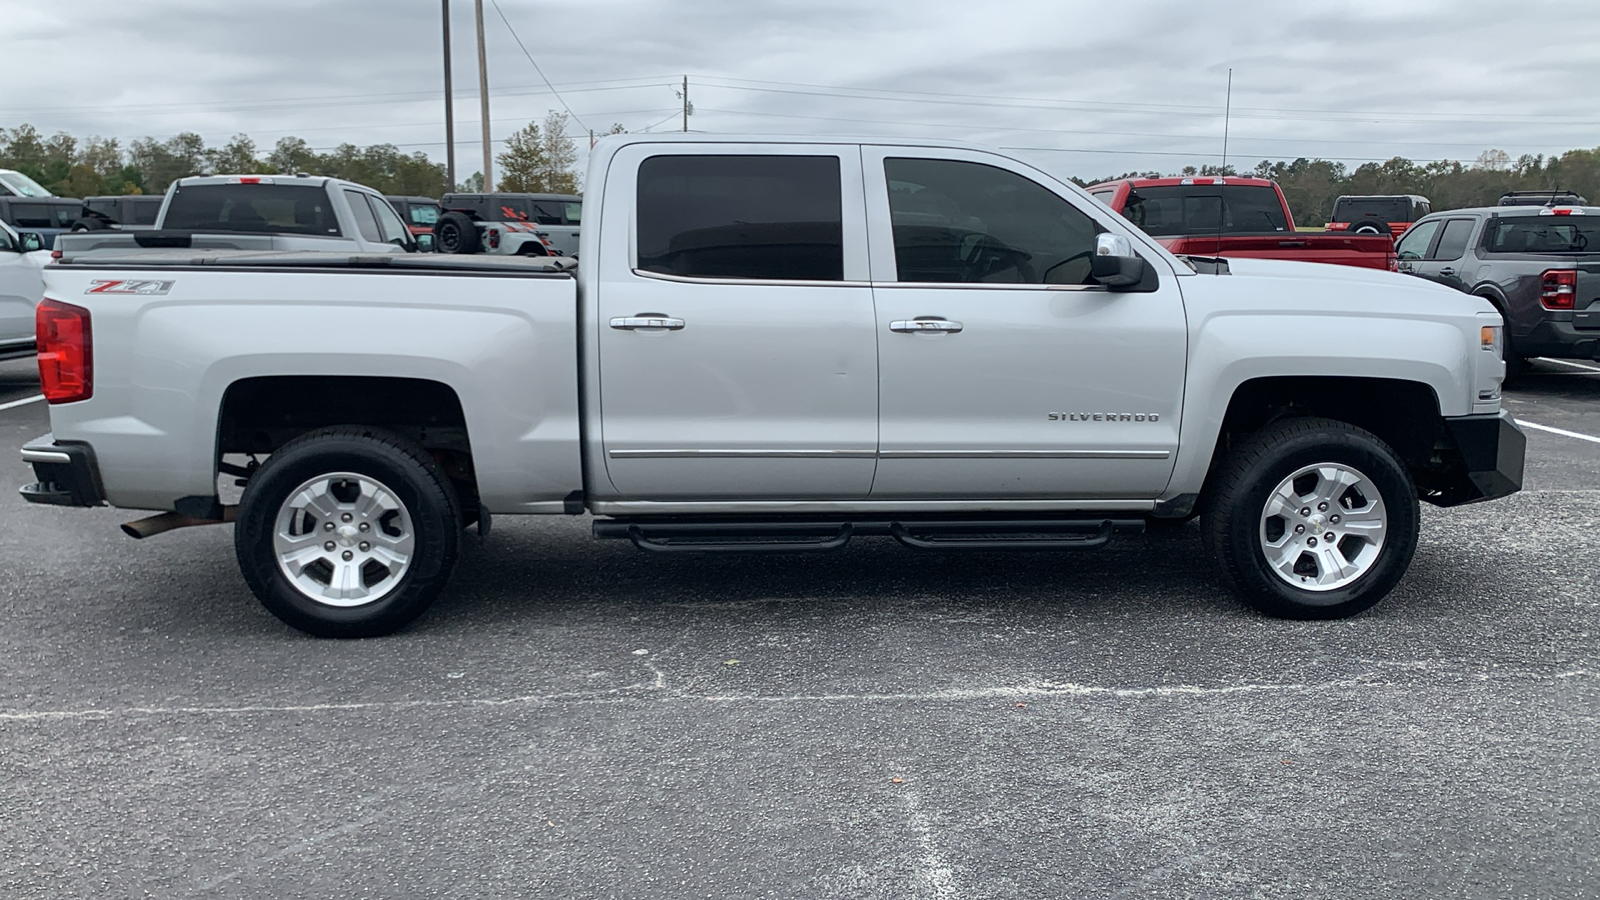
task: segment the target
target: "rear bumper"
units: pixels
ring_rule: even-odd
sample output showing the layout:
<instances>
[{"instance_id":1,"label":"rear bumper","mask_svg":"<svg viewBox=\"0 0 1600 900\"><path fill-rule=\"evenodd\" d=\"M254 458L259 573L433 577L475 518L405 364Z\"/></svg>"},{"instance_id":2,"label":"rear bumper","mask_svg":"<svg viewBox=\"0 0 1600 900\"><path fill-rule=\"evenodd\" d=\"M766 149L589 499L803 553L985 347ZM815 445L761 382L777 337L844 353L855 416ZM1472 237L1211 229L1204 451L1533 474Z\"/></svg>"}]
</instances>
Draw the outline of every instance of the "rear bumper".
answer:
<instances>
[{"instance_id":1,"label":"rear bumper","mask_svg":"<svg viewBox=\"0 0 1600 900\"><path fill-rule=\"evenodd\" d=\"M1587 309L1574 314L1566 314L1579 321L1546 319L1537 323L1527 335L1514 335L1514 349L1519 356L1531 357L1540 356L1558 358L1587 359L1600 359L1600 322ZM1578 327L1580 323L1587 327Z\"/></svg>"},{"instance_id":2,"label":"rear bumper","mask_svg":"<svg viewBox=\"0 0 1600 900\"><path fill-rule=\"evenodd\" d=\"M92 507L104 504L105 498L92 448L84 443L58 443L48 434L26 444L21 450L22 460L32 465L37 482L19 488L20 495L29 502L62 506Z\"/></svg>"},{"instance_id":3,"label":"rear bumper","mask_svg":"<svg viewBox=\"0 0 1600 900\"><path fill-rule=\"evenodd\" d=\"M1526 438L1507 411L1498 414L1449 418L1444 420L1449 437L1454 446L1445 477L1424 498L1439 506L1452 506L1504 497L1520 490L1523 482Z\"/></svg>"}]
</instances>

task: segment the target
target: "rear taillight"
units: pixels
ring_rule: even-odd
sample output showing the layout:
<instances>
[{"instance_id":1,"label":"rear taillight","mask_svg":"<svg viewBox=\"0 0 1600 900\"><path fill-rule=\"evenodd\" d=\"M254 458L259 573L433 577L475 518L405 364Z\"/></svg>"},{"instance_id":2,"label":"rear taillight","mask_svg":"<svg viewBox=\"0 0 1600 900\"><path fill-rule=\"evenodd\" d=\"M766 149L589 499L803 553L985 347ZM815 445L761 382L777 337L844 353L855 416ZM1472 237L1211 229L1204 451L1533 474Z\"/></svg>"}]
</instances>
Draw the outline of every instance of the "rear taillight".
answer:
<instances>
[{"instance_id":1,"label":"rear taillight","mask_svg":"<svg viewBox=\"0 0 1600 900\"><path fill-rule=\"evenodd\" d=\"M93 394L93 358L90 314L87 309L47 298L36 308L36 340L42 392L50 404L88 400Z\"/></svg>"},{"instance_id":2,"label":"rear taillight","mask_svg":"<svg viewBox=\"0 0 1600 900\"><path fill-rule=\"evenodd\" d=\"M490 228L488 231L488 244L491 249L498 249L501 244L501 237L499 228Z\"/></svg>"},{"instance_id":3,"label":"rear taillight","mask_svg":"<svg viewBox=\"0 0 1600 900\"><path fill-rule=\"evenodd\" d=\"M1325 230L1328 231L1341 231L1348 230L1351 223L1343 222L1326 223Z\"/></svg>"},{"instance_id":4,"label":"rear taillight","mask_svg":"<svg viewBox=\"0 0 1600 900\"><path fill-rule=\"evenodd\" d=\"M1541 276L1541 287L1540 302L1547 310L1571 310L1575 308L1577 280L1577 271L1572 269L1553 269L1544 271Z\"/></svg>"}]
</instances>

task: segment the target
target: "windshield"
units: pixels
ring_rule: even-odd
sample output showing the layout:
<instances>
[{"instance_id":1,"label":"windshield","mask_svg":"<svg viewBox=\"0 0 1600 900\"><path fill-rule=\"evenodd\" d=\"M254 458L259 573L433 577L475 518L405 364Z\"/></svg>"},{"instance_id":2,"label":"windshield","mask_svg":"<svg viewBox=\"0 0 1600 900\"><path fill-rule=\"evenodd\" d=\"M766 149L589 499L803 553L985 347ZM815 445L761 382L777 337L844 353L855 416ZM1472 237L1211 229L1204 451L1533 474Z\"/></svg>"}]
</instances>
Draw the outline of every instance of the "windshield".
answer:
<instances>
[{"instance_id":1,"label":"windshield","mask_svg":"<svg viewBox=\"0 0 1600 900\"><path fill-rule=\"evenodd\" d=\"M1385 223L1410 221L1411 201L1404 197L1357 197L1353 198L1340 198L1336 203L1331 221L1347 223L1357 222L1367 219L1374 219Z\"/></svg>"},{"instance_id":2,"label":"windshield","mask_svg":"<svg viewBox=\"0 0 1600 900\"><path fill-rule=\"evenodd\" d=\"M4 169L0 174L0 196L8 195L28 197L46 197L53 196L49 191L27 176L19 172Z\"/></svg>"},{"instance_id":3,"label":"windshield","mask_svg":"<svg viewBox=\"0 0 1600 900\"><path fill-rule=\"evenodd\" d=\"M1276 191L1272 187L1241 185L1177 185L1173 186L1137 188L1130 193L1122 211L1127 219L1150 235L1160 237L1172 236L1287 231L1287 221Z\"/></svg>"},{"instance_id":4,"label":"windshield","mask_svg":"<svg viewBox=\"0 0 1600 900\"><path fill-rule=\"evenodd\" d=\"M1591 248L1600 253L1600 220L1575 217L1527 216L1494 219L1490 223L1486 247L1489 252L1512 253L1555 253L1584 252Z\"/></svg>"},{"instance_id":5,"label":"windshield","mask_svg":"<svg viewBox=\"0 0 1600 900\"><path fill-rule=\"evenodd\" d=\"M240 233L293 234L316 236L339 236L340 230L326 192L319 186L259 184L205 184L185 186L180 184L173 192L162 224L162 228Z\"/></svg>"}]
</instances>

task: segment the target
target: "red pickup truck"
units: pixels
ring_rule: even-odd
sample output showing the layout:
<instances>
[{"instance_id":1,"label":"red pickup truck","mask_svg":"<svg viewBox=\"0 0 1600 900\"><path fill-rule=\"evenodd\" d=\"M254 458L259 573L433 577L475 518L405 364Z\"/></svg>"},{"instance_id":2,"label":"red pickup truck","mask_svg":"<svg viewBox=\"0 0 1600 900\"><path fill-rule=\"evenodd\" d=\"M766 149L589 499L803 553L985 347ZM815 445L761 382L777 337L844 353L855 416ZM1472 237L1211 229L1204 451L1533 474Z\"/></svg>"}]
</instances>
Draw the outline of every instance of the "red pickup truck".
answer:
<instances>
[{"instance_id":1,"label":"red pickup truck","mask_svg":"<svg viewBox=\"0 0 1600 900\"><path fill-rule=\"evenodd\" d=\"M1086 190L1178 255L1269 258L1397 270L1397 261L1392 236L1296 232L1290 209L1275 181L1244 177L1177 177L1121 180L1092 185Z\"/></svg>"}]
</instances>

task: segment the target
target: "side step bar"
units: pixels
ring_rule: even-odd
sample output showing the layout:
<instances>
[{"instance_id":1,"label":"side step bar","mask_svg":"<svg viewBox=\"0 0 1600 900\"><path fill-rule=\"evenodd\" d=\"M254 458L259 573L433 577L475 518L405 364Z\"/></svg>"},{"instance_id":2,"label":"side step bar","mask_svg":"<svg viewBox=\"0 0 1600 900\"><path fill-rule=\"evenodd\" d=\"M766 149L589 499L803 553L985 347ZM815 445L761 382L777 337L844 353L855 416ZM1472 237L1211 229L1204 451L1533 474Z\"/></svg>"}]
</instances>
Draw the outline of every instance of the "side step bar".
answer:
<instances>
[{"instance_id":1,"label":"side step bar","mask_svg":"<svg viewBox=\"0 0 1600 900\"><path fill-rule=\"evenodd\" d=\"M771 521L649 520L615 518L595 520L592 532L599 538L626 538L641 550L660 553L684 552L719 553L825 552L843 548L854 536L887 536L915 549L1002 550L1045 550L1090 549L1105 546L1114 535L1140 534L1146 529L1143 518L951 519Z\"/></svg>"}]
</instances>

